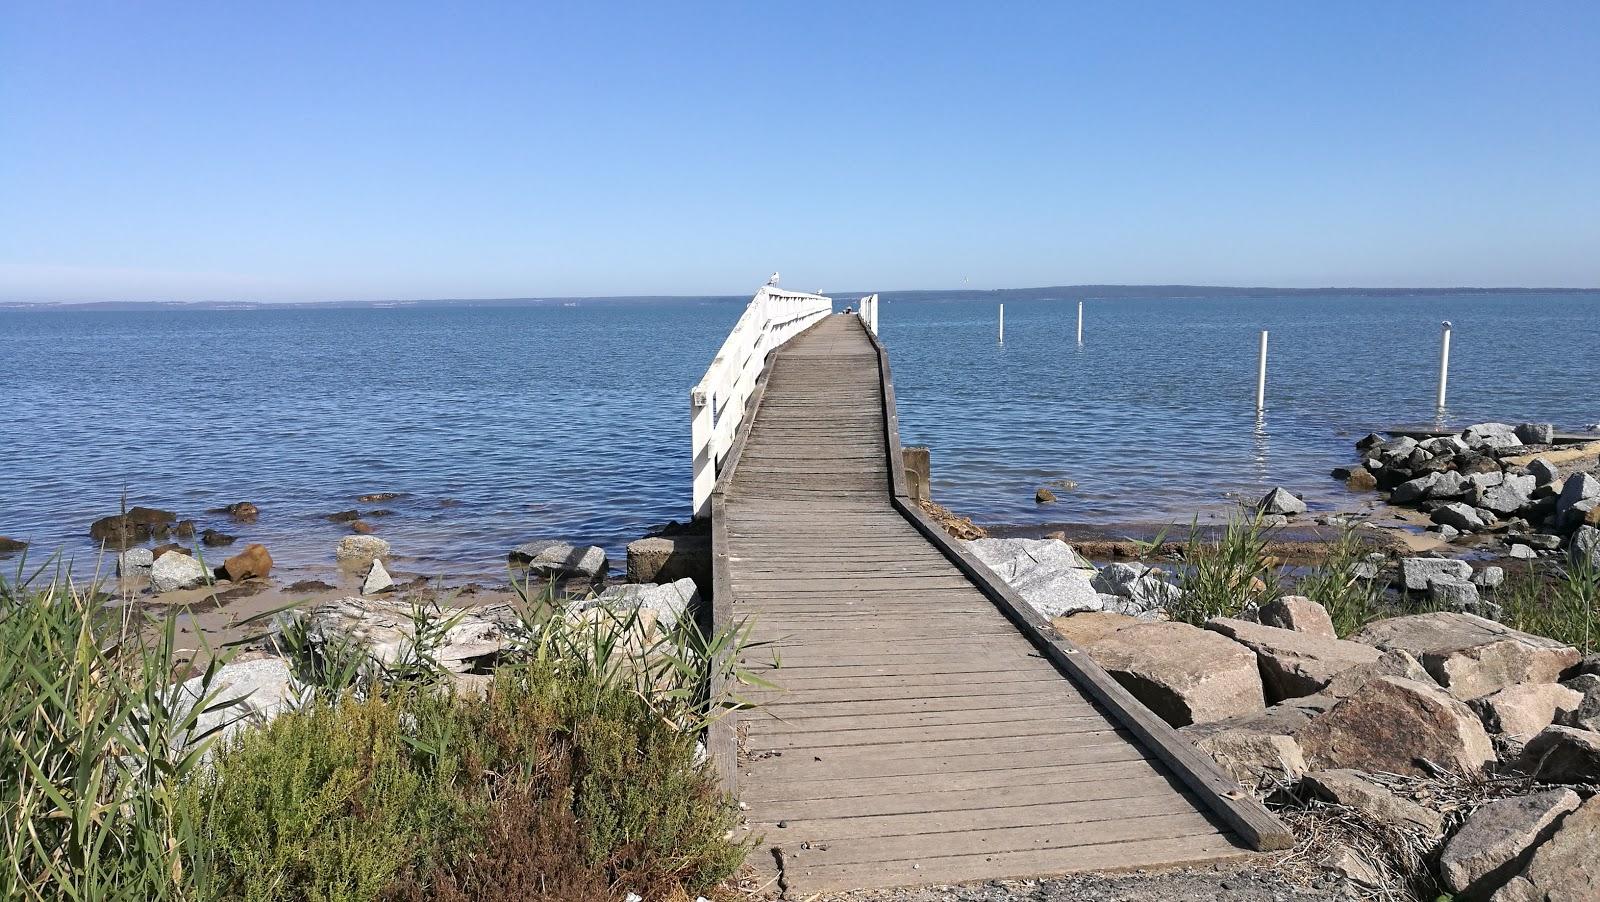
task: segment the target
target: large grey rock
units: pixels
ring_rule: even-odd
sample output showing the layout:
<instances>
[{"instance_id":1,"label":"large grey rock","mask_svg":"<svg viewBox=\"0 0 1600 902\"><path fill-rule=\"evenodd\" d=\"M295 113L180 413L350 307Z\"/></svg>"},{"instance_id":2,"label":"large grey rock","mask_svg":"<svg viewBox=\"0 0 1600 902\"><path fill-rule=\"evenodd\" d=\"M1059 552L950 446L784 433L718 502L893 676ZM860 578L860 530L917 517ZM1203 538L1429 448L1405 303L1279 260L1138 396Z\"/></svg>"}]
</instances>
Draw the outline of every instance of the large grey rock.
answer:
<instances>
[{"instance_id":1,"label":"large grey rock","mask_svg":"<svg viewBox=\"0 0 1600 902\"><path fill-rule=\"evenodd\" d=\"M1179 599L1182 595L1180 588L1164 579L1159 571L1141 564L1117 562L1108 565L1095 574L1091 582L1098 593L1129 600L1141 611L1153 611L1167 607ZM1121 607L1121 603L1117 601L1116 606Z\"/></svg>"},{"instance_id":2,"label":"large grey rock","mask_svg":"<svg viewBox=\"0 0 1600 902\"><path fill-rule=\"evenodd\" d=\"M1524 444L1517 435L1514 427L1503 423L1481 423L1468 427L1461 435L1462 440L1472 449L1517 447Z\"/></svg>"},{"instance_id":3,"label":"large grey rock","mask_svg":"<svg viewBox=\"0 0 1600 902\"><path fill-rule=\"evenodd\" d=\"M1480 530L1487 525L1481 518L1474 507L1461 502L1452 502L1435 509L1429 517L1435 523L1450 526L1458 530L1473 531Z\"/></svg>"},{"instance_id":4,"label":"large grey rock","mask_svg":"<svg viewBox=\"0 0 1600 902\"><path fill-rule=\"evenodd\" d=\"M1215 618L1207 622L1206 628L1227 636L1252 650L1257 656L1267 700L1274 703L1284 699L1310 695L1319 691L1341 671L1360 665L1375 663L1381 655L1377 649L1360 643L1314 635L1231 618Z\"/></svg>"},{"instance_id":5,"label":"large grey rock","mask_svg":"<svg viewBox=\"0 0 1600 902\"><path fill-rule=\"evenodd\" d=\"M1412 504L1428 499L1434 487L1440 481L1440 473L1432 472L1404 482L1394 488L1391 493L1390 498L1391 503L1398 504Z\"/></svg>"},{"instance_id":6,"label":"large grey rock","mask_svg":"<svg viewBox=\"0 0 1600 902\"><path fill-rule=\"evenodd\" d=\"M1515 426L1514 433L1521 443L1526 445L1539 444L1547 445L1553 443L1555 433L1553 424L1547 423L1525 423Z\"/></svg>"},{"instance_id":7,"label":"large grey rock","mask_svg":"<svg viewBox=\"0 0 1600 902\"><path fill-rule=\"evenodd\" d=\"M1092 582L1094 571L1069 545L1053 539L990 539L969 540L966 547L1043 616L1052 618L1083 610L1113 610L1118 613L1139 614L1150 610L1129 600L1111 605L1095 588Z\"/></svg>"},{"instance_id":8,"label":"large grey rock","mask_svg":"<svg viewBox=\"0 0 1600 902\"><path fill-rule=\"evenodd\" d=\"M1535 477L1531 475L1507 475L1500 484L1486 488L1476 489L1469 495L1467 500L1478 508L1488 510L1502 517L1512 515L1532 501L1532 495L1536 487Z\"/></svg>"},{"instance_id":9,"label":"large grey rock","mask_svg":"<svg viewBox=\"0 0 1600 902\"><path fill-rule=\"evenodd\" d=\"M1577 663L1580 657L1574 648L1546 638L1524 633L1490 620L1467 613L1437 612L1386 619L1369 624L1351 638L1384 650L1404 650L1418 659L1436 681L1461 699L1475 698L1514 684L1555 682L1563 671Z\"/></svg>"},{"instance_id":10,"label":"large grey rock","mask_svg":"<svg viewBox=\"0 0 1600 902\"><path fill-rule=\"evenodd\" d=\"M1600 856L1594 853L1600 845L1600 796L1594 796L1561 819L1554 835L1536 848L1529 862L1520 875L1515 877L1491 897L1491 902L1586 902L1600 898Z\"/></svg>"},{"instance_id":11,"label":"large grey rock","mask_svg":"<svg viewBox=\"0 0 1600 902\"><path fill-rule=\"evenodd\" d=\"M700 598L694 579L686 577L669 584L631 584L609 587L597 597L577 603L570 610L577 613L599 607L619 613L635 610L648 610L654 613L656 625L663 630L670 630L699 602Z\"/></svg>"},{"instance_id":12,"label":"large grey rock","mask_svg":"<svg viewBox=\"0 0 1600 902\"><path fill-rule=\"evenodd\" d=\"M1471 579L1472 567L1465 561L1449 559L1412 557L1402 559L1400 563L1401 577L1407 590L1419 592L1427 591L1430 580L1440 578L1452 578L1463 581Z\"/></svg>"},{"instance_id":13,"label":"large grey rock","mask_svg":"<svg viewBox=\"0 0 1600 902\"><path fill-rule=\"evenodd\" d=\"M416 656L415 606L395 600L352 597L317 604L307 612L310 638L318 647L343 640L359 649L379 665L392 666ZM453 623L429 653L441 668L458 673L475 669L493 660L511 645L509 610L501 608L447 609L429 612L437 624Z\"/></svg>"},{"instance_id":14,"label":"large grey rock","mask_svg":"<svg viewBox=\"0 0 1600 902\"><path fill-rule=\"evenodd\" d=\"M1600 499L1600 478L1587 472L1578 472L1569 476L1563 484L1556 505L1557 518L1565 518L1575 506L1585 501Z\"/></svg>"},{"instance_id":15,"label":"large grey rock","mask_svg":"<svg viewBox=\"0 0 1600 902\"><path fill-rule=\"evenodd\" d=\"M1144 622L1112 632L1087 646L1089 655L1153 712L1175 726L1220 719L1261 710L1266 707L1255 653L1222 635L1178 622Z\"/></svg>"},{"instance_id":16,"label":"large grey rock","mask_svg":"<svg viewBox=\"0 0 1600 902\"><path fill-rule=\"evenodd\" d=\"M1507 798L1491 802L1472 813L1442 849L1439 860L1439 871L1444 883L1452 892L1477 898L1486 898L1525 867L1535 847L1555 833L1558 819L1579 807L1581 799L1570 790L1557 789L1524 796Z\"/></svg>"},{"instance_id":17,"label":"large grey rock","mask_svg":"<svg viewBox=\"0 0 1600 902\"><path fill-rule=\"evenodd\" d=\"M1329 710L1315 717L1296 735L1309 765L1315 768L1342 768L1422 775L1427 773L1421 759L1465 774L1478 774L1486 763L1496 760L1492 742L1476 716L1461 702L1434 685L1388 676L1373 679Z\"/></svg>"},{"instance_id":18,"label":"large grey rock","mask_svg":"<svg viewBox=\"0 0 1600 902\"><path fill-rule=\"evenodd\" d=\"M1330 769L1310 772L1305 776L1304 785L1322 799L1361 812L1371 820L1387 825L1419 832L1430 837L1437 837L1443 834L1443 819L1441 815L1407 799L1402 798L1386 788L1370 781L1359 772L1347 769Z\"/></svg>"},{"instance_id":19,"label":"large grey rock","mask_svg":"<svg viewBox=\"0 0 1600 902\"><path fill-rule=\"evenodd\" d=\"M1276 515L1291 516L1306 513L1307 505L1299 498L1282 487L1275 487L1257 502L1256 509L1258 513L1266 515Z\"/></svg>"},{"instance_id":20,"label":"large grey rock","mask_svg":"<svg viewBox=\"0 0 1600 902\"><path fill-rule=\"evenodd\" d=\"M1557 716L1557 722L1563 725L1600 732L1600 677L1593 674L1584 674L1563 684L1568 688L1579 693L1581 697L1579 703L1573 710Z\"/></svg>"},{"instance_id":21,"label":"large grey rock","mask_svg":"<svg viewBox=\"0 0 1600 902\"><path fill-rule=\"evenodd\" d=\"M341 563L356 568L366 567L378 559L388 557L391 551L390 544L385 540L372 535L350 535L340 539L335 548L335 559Z\"/></svg>"},{"instance_id":22,"label":"large grey rock","mask_svg":"<svg viewBox=\"0 0 1600 902\"><path fill-rule=\"evenodd\" d=\"M1432 578L1428 584L1428 595L1431 602L1442 610L1481 613L1479 609L1481 601L1476 585L1472 581L1450 578Z\"/></svg>"},{"instance_id":23,"label":"large grey rock","mask_svg":"<svg viewBox=\"0 0 1600 902\"><path fill-rule=\"evenodd\" d=\"M1328 639L1337 638L1331 617L1323 606L1304 596L1282 596L1262 606L1257 613L1257 619L1263 625L1290 630Z\"/></svg>"},{"instance_id":24,"label":"large grey rock","mask_svg":"<svg viewBox=\"0 0 1600 902\"><path fill-rule=\"evenodd\" d=\"M565 542L553 541L528 542L509 552L510 562L526 566L530 575L559 579L578 578L593 580L603 575L607 570L608 563L605 550L597 546L577 547Z\"/></svg>"},{"instance_id":25,"label":"large grey rock","mask_svg":"<svg viewBox=\"0 0 1600 902\"><path fill-rule=\"evenodd\" d=\"M1560 477L1559 468L1544 458L1537 458L1528 464L1529 474L1535 477L1536 484L1540 486L1551 485L1557 482Z\"/></svg>"},{"instance_id":26,"label":"large grey rock","mask_svg":"<svg viewBox=\"0 0 1600 902\"><path fill-rule=\"evenodd\" d=\"M1472 577L1472 583L1484 588L1497 588L1505 582L1505 572L1503 568L1498 566L1487 566L1479 570L1475 571Z\"/></svg>"},{"instance_id":27,"label":"large grey rock","mask_svg":"<svg viewBox=\"0 0 1600 902\"><path fill-rule=\"evenodd\" d=\"M1592 566L1600 567L1600 528L1585 525L1581 527L1573 534L1569 551L1569 557L1575 565L1586 562Z\"/></svg>"},{"instance_id":28,"label":"large grey rock","mask_svg":"<svg viewBox=\"0 0 1600 902\"><path fill-rule=\"evenodd\" d=\"M1488 730L1518 744L1527 742L1564 715L1577 710L1583 700L1583 694L1558 683L1530 683L1509 686L1472 701L1471 705L1479 714Z\"/></svg>"},{"instance_id":29,"label":"large grey rock","mask_svg":"<svg viewBox=\"0 0 1600 902\"><path fill-rule=\"evenodd\" d=\"M206 581L208 574L206 569L198 560L184 553L173 551L164 554L154 560L150 569L150 585L155 592L160 593L197 587Z\"/></svg>"},{"instance_id":30,"label":"large grey rock","mask_svg":"<svg viewBox=\"0 0 1600 902\"><path fill-rule=\"evenodd\" d=\"M147 573L153 564L153 553L149 548L135 547L118 554L117 571L120 576L133 576Z\"/></svg>"},{"instance_id":31,"label":"large grey rock","mask_svg":"<svg viewBox=\"0 0 1600 902\"><path fill-rule=\"evenodd\" d=\"M246 726L262 726L297 703L301 689L285 660L275 657L224 664L217 670L209 687L205 686L203 677L195 677L178 685L170 702L181 712L189 712L195 704L204 702L208 709L199 714L183 744L198 740L215 729L217 737L225 737Z\"/></svg>"},{"instance_id":32,"label":"large grey rock","mask_svg":"<svg viewBox=\"0 0 1600 902\"><path fill-rule=\"evenodd\" d=\"M1544 729L1523 747L1522 766L1538 780L1553 783L1600 783L1600 734L1567 726L1553 725Z\"/></svg>"}]
</instances>

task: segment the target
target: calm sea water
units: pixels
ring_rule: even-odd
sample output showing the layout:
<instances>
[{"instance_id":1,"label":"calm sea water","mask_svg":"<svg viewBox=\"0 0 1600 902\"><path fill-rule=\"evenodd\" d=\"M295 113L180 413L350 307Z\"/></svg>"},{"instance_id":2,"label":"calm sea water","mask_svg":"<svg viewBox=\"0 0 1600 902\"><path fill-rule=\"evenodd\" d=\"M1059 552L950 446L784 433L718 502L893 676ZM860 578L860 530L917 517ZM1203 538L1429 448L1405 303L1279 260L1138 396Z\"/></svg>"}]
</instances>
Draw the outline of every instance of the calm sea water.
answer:
<instances>
[{"instance_id":1,"label":"calm sea water","mask_svg":"<svg viewBox=\"0 0 1600 902\"><path fill-rule=\"evenodd\" d=\"M118 508L119 499L171 509L270 547L284 564L324 565L344 528L322 519L333 511L385 507L395 513L373 521L412 571L491 575L502 571L506 549L529 539L555 537L606 545L618 558L626 541L689 510L688 393L742 308L743 299L684 299L507 307L186 311L0 311L0 533L92 558L87 523ZM904 441L932 445L936 498L988 524L1118 523L1188 516L1281 483L1332 506L1344 493L1325 471L1350 459L1352 438L1387 423L1432 420L1440 319L1456 323L1448 420L1533 419L1574 427L1600 421L1600 297L1581 294L1087 301L1085 345L1073 341L1077 298L1007 300L1005 345L997 343L993 301L884 301L880 329L891 352ZM1256 341L1260 329L1272 331L1267 415L1258 422L1253 407ZM264 512L258 523L236 528L206 510L237 500L254 501ZM1079 484L1053 505L1035 506L1034 488L1064 478ZM354 496L383 491L405 493L397 501L362 505Z\"/></svg>"}]
</instances>

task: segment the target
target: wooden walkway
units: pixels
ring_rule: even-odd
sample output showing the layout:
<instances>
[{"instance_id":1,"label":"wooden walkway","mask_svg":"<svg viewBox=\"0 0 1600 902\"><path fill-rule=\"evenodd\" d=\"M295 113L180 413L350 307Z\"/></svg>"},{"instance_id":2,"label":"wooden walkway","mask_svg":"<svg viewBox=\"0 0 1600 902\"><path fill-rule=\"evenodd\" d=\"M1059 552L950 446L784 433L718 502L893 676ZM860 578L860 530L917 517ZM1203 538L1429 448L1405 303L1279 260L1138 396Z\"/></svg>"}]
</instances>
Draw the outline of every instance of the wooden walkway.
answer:
<instances>
[{"instance_id":1,"label":"wooden walkway","mask_svg":"<svg viewBox=\"0 0 1600 902\"><path fill-rule=\"evenodd\" d=\"M1028 611L989 572L906 508L887 359L856 317L836 314L777 351L717 490L713 515L719 620L753 618L754 638L775 643L781 667L767 674L781 690L754 694L764 708L740 717L737 783L751 828L763 838L750 863L794 899L825 890L979 880L1212 860L1285 844L1287 833L1215 768Z\"/></svg>"}]
</instances>

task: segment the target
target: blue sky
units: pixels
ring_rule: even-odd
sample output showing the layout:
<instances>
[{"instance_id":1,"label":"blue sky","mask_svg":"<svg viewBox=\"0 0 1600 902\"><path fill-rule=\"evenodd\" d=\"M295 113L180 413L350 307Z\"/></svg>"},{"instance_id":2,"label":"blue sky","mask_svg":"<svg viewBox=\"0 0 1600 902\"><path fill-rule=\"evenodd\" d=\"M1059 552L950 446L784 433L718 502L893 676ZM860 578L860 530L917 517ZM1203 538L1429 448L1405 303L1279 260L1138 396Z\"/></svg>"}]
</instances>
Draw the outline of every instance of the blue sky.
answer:
<instances>
[{"instance_id":1,"label":"blue sky","mask_svg":"<svg viewBox=\"0 0 1600 902\"><path fill-rule=\"evenodd\" d=\"M748 292L774 269L792 286L832 290L1170 282L1296 286L1600 285L1600 3L831 4L12 3L0 8L0 300L287 300Z\"/></svg>"}]
</instances>

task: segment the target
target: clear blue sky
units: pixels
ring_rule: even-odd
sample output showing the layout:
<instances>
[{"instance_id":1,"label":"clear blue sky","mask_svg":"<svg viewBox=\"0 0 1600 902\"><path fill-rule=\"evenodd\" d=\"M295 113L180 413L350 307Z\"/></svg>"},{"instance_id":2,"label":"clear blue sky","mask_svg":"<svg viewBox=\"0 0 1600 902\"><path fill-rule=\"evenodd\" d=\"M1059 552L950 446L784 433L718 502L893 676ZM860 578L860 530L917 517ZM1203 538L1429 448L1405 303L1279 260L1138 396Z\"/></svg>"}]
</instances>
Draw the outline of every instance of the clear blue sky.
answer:
<instances>
[{"instance_id":1,"label":"clear blue sky","mask_svg":"<svg viewBox=\"0 0 1600 902\"><path fill-rule=\"evenodd\" d=\"M749 292L775 269L789 286L830 290L1171 282L1266 285L1600 285L1600 3L975 4L779 3L680 4L6 3L0 9L0 300L409 298Z\"/></svg>"}]
</instances>

